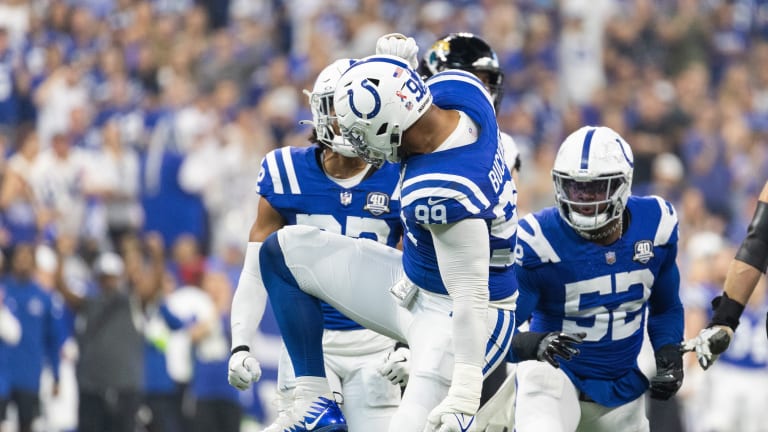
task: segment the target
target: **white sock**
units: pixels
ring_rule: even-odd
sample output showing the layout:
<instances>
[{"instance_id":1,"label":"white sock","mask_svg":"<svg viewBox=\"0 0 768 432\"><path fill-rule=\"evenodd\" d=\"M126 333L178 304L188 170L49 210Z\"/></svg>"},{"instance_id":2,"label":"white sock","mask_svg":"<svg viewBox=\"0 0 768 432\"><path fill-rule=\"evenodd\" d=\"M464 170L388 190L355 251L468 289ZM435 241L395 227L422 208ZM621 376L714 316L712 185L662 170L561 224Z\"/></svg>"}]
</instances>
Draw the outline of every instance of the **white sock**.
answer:
<instances>
[{"instance_id":1,"label":"white sock","mask_svg":"<svg viewBox=\"0 0 768 432\"><path fill-rule=\"evenodd\" d=\"M294 393L294 406L295 412L298 416L302 416L307 410L312 402L320 395L333 399L330 388L326 377L314 377L306 376L296 378L296 385Z\"/></svg>"}]
</instances>

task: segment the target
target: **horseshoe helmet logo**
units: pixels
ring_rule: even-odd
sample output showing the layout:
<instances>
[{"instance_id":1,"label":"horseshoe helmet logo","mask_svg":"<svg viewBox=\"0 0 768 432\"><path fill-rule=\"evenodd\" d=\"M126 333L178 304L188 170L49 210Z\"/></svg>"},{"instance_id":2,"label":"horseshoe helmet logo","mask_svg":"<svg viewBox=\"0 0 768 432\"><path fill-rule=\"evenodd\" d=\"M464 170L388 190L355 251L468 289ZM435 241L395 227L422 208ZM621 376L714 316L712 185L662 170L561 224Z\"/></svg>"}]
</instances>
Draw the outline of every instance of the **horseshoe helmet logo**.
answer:
<instances>
[{"instance_id":1,"label":"horseshoe helmet logo","mask_svg":"<svg viewBox=\"0 0 768 432\"><path fill-rule=\"evenodd\" d=\"M367 78L362 80L360 85L369 92L370 92L374 100L374 107L369 113L365 114L359 111L354 102L354 92L351 88L347 90L348 99L351 111L359 118L366 119L370 119L376 116L379 112L381 108L381 99L375 87L371 84Z\"/></svg>"}]
</instances>

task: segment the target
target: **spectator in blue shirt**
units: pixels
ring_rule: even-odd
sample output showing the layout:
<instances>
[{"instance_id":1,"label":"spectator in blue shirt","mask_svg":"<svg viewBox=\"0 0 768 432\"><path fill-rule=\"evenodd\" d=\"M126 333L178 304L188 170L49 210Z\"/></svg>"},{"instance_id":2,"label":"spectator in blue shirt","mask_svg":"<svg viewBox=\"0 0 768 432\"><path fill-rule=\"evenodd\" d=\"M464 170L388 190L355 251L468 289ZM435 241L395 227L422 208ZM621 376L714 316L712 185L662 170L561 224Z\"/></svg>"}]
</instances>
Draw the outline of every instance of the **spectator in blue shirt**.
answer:
<instances>
[{"instance_id":1,"label":"spectator in blue shirt","mask_svg":"<svg viewBox=\"0 0 768 432\"><path fill-rule=\"evenodd\" d=\"M22 243L15 247L12 254L10 274L3 280L6 296L6 303L19 321L23 330L21 338L18 345L9 349L8 356L8 369L14 372L10 376L11 400L17 407L21 432L31 432L34 419L40 414L40 377L46 362L50 366L54 380L53 393L58 394L60 349L62 342L61 311L52 301L51 293L45 291L33 277L35 269L35 246L28 243Z\"/></svg>"},{"instance_id":2,"label":"spectator in blue shirt","mask_svg":"<svg viewBox=\"0 0 768 432\"><path fill-rule=\"evenodd\" d=\"M8 362L8 358L9 348L16 345L19 341L21 337L21 328L19 322L4 302L5 298L4 290L0 286L0 423L4 421L6 409L10 396L10 385L9 381L10 373Z\"/></svg>"}]
</instances>

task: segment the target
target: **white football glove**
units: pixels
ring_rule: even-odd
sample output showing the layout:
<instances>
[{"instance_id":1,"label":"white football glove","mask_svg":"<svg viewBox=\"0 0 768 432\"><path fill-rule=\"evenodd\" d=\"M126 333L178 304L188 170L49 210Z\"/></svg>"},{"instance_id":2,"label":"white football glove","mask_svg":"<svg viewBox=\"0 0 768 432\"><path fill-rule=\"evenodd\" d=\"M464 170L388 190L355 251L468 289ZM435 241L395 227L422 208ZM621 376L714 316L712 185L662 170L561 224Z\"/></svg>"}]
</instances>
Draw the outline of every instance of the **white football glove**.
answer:
<instances>
[{"instance_id":1,"label":"white football glove","mask_svg":"<svg viewBox=\"0 0 768 432\"><path fill-rule=\"evenodd\" d=\"M402 58L407 61L414 70L418 68L418 47L414 38L398 33L392 33L381 36L377 41L376 46L376 55L390 55Z\"/></svg>"},{"instance_id":2,"label":"white football glove","mask_svg":"<svg viewBox=\"0 0 768 432\"><path fill-rule=\"evenodd\" d=\"M445 399L429 413L426 426L423 432L470 432L475 431L475 414L479 406L482 383L482 368L456 363L454 369L451 386Z\"/></svg>"},{"instance_id":3,"label":"white football glove","mask_svg":"<svg viewBox=\"0 0 768 432\"><path fill-rule=\"evenodd\" d=\"M405 347L401 347L388 354L383 364L377 368L379 373L395 385L406 386L409 378L409 370L410 350Z\"/></svg>"},{"instance_id":4,"label":"white football glove","mask_svg":"<svg viewBox=\"0 0 768 432\"><path fill-rule=\"evenodd\" d=\"M726 350L733 337L733 330L727 326L716 325L701 330L699 334L694 338L684 342L681 349L686 352L695 351L697 359L702 369L706 370L716 361L720 354Z\"/></svg>"},{"instance_id":5,"label":"white football glove","mask_svg":"<svg viewBox=\"0 0 768 432\"><path fill-rule=\"evenodd\" d=\"M462 410L449 395L435 408L430 412L424 432L471 432L475 431L475 416L473 415L461 412Z\"/></svg>"},{"instance_id":6,"label":"white football glove","mask_svg":"<svg viewBox=\"0 0 768 432\"><path fill-rule=\"evenodd\" d=\"M239 390L245 390L249 388L252 382L257 382L260 378L262 373L259 362L249 351L238 351L230 356L228 368L228 383Z\"/></svg>"}]
</instances>

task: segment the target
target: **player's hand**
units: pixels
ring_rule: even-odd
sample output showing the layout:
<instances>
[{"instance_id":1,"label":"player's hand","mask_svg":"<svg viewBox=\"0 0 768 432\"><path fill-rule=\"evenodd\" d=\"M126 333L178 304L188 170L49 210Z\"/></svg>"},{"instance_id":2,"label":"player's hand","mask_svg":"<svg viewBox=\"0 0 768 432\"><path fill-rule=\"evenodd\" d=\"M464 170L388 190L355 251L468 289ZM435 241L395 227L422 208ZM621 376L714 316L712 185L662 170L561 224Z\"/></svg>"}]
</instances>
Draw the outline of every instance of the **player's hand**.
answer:
<instances>
[{"instance_id":1,"label":"player's hand","mask_svg":"<svg viewBox=\"0 0 768 432\"><path fill-rule=\"evenodd\" d=\"M474 431L475 418L473 414L462 412L468 410L462 407L462 402L455 400L449 395L435 408L430 412L424 432L467 432Z\"/></svg>"},{"instance_id":2,"label":"player's hand","mask_svg":"<svg viewBox=\"0 0 768 432\"><path fill-rule=\"evenodd\" d=\"M655 354L657 371L655 376L650 379L650 394L653 399L668 400L678 391L682 384L684 375L683 370L682 352L677 344L671 344L661 347Z\"/></svg>"},{"instance_id":3,"label":"player's hand","mask_svg":"<svg viewBox=\"0 0 768 432\"><path fill-rule=\"evenodd\" d=\"M376 46L376 55L390 55L402 58L407 61L414 70L418 67L418 47L414 38L398 33L392 33L381 36L377 41Z\"/></svg>"},{"instance_id":4,"label":"player's hand","mask_svg":"<svg viewBox=\"0 0 768 432\"><path fill-rule=\"evenodd\" d=\"M550 332L542 339L538 346L537 357L538 361L545 361L551 364L553 367L558 368L559 364L556 357L560 357L562 360L569 361L575 356L579 354L579 350L573 346L582 343L586 333L569 334L569 333Z\"/></svg>"},{"instance_id":5,"label":"player's hand","mask_svg":"<svg viewBox=\"0 0 768 432\"><path fill-rule=\"evenodd\" d=\"M713 326L702 329L698 335L694 338L684 342L681 347L683 352L695 351L697 359L702 369L706 370L717 360L718 356L727 349L733 337L733 331L730 327L721 325L713 325Z\"/></svg>"},{"instance_id":6,"label":"player's hand","mask_svg":"<svg viewBox=\"0 0 768 432\"><path fill-rule=\"evenodd\" d=\"M259 362L253 357L251 353L247 351L238 351L230 356L228 368L228 383L239 390L245 390L249 388L252 382L257 382L260 378L262 373Z\"/></svg>"},{"instance_id":7,"label":"player's hand","mask_svg":"<svg viewBox=\"0 0 768 432\"><path fill-rule=\"evenodd\" d=\"M563 360L567 361L579 354L579 351L574 345L582 343L586 333L578 333L574 334L557 332L521 332L513 336L512 345L512 349L520 361L531 360L546 361L554 367L559 369L558 357Z\"/></svg>"},{"instance_id":8,"label":"player's hand","mask_svg":"<svg viewBox=\"0 0 768 432\"><path fill-rule=\"evenodd\" d=\"M383 364L377 368L378 372L394 384L402 386L406 386L409 378L410 354L410 350L405 347L400 347L388 354Z\"/></svg>"}]
</instances>

